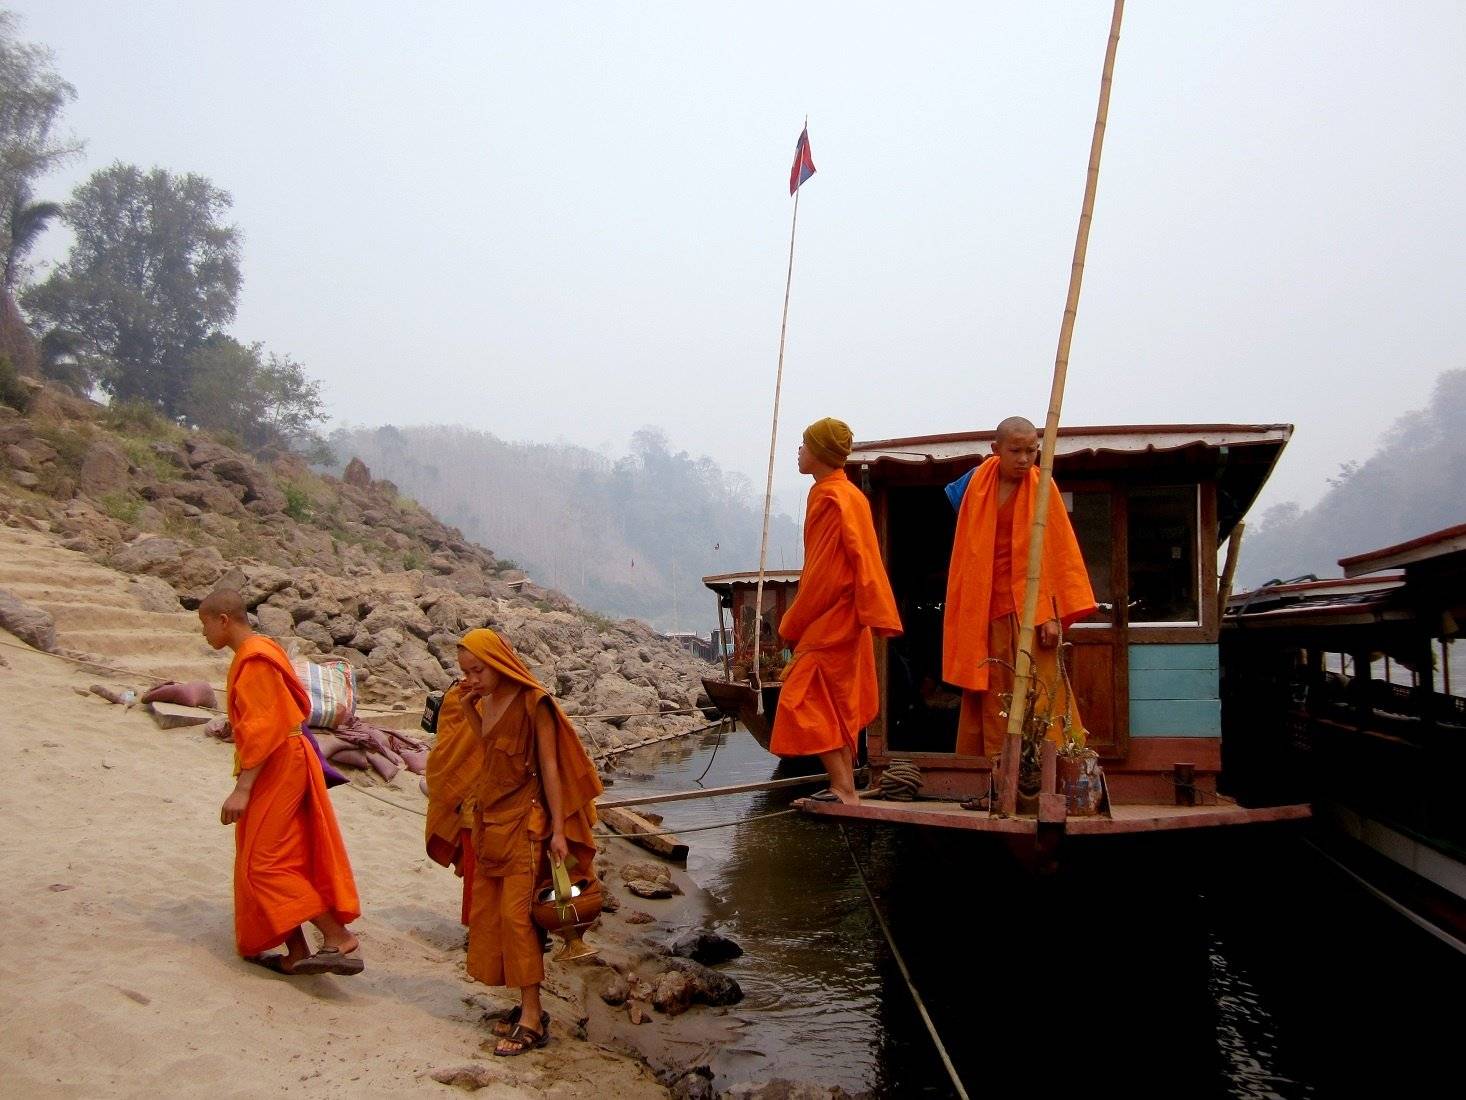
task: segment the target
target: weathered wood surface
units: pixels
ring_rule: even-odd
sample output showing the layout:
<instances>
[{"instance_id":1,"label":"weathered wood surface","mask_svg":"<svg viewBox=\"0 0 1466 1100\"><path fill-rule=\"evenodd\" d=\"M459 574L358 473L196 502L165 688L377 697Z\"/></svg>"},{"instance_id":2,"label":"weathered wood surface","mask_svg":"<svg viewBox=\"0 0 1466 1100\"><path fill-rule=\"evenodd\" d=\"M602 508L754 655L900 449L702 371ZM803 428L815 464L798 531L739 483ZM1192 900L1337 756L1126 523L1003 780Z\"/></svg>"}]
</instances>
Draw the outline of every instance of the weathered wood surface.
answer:
<instances>
[{"instance_id":1,"label":"weathered wood surface","mask_svg":"<svg viewBox=\"0 0 1466 1100\"><path fill-rule=\"evenodd\" d=\"M613 807L598 808L598 815L604 823L627 839L646 849L673 861L682 862L686 860L690 848L672 835L646 835L662 831L652 821L630 809Z\"/></svg>"},{"instance_id":2,"label":"weathered wood surface","mask_svg":"<svg viewBox=\"0 0 1466 1100\"><path fill-rule=\"evenodd\" d=\"M146 704L158 726L163 729L168 729L206 724L221 712L199 708L163 702L154 702Z\"/></svg>"},{"instance_id":3,"label":"weathered wood surface","mask_svg":"<svg viewBox=\"0 0 1466 1100\"><path fill-rule=\"evenodd\" d=\"M657 804L675 801L692 800L748 792L828 783L828 775L822 772L817 774L783 779L652 794L609 800L603 800L596 803L598 810L621 807ZM649 818L654 815L643 814Z\"/></svg>"}]
</instances>

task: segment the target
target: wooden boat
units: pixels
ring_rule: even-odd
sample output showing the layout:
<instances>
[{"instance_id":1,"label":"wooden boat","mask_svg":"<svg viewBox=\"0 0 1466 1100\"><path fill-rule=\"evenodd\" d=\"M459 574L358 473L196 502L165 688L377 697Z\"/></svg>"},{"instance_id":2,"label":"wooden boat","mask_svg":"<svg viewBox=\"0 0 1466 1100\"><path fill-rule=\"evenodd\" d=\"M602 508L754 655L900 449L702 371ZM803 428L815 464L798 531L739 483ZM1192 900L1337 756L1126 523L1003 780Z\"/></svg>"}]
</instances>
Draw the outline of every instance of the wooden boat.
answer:
<instances>
[{"instance_id":1,"label":"wooden boat","mask_svg":"<svg viewBox=\"0 0 1466 1100\"><path fill-rule=\"evenodd\" d=\"M1315 842L1363 884L1433 934L1466 950L1466 804L1459 795L1466 764L1466 698L1451 692L1449 643L1466 619L1466 528L1465 524L1339 561L1343 578L1275 584L1237 595L1230 600L1222 628L1223 718L1231 758L1251 783L1244 796L1261 803L1307 797L1315 807Z\"/></svg>"},{"instance_id":2,"label":"wooden boat","mask_svg":"<svg viewBox=\"0 0 1466 1100\"><path fill-rule=\"evenodd\" d=\"M1061 426L1056 439L1055 477L1086 560L1100 610L1066 635L1066 661L1088 737L1104 769L1109 809L1094 816L1071 815L1062 799L1045 814L1008 815L960 809L960 801L987 793L994 762L984 756L957 756L955 750L959 693L941 681L943 606L956 517L943 488L987 457L993 432L858 442L847 461L846 472L867 494L905 630L901 638L877 641L876 655L883 707L866 733L874 778L903 761L921 769L920 802L866 798L859 807L805 801L808 812L848 819L1037 837L1154 833L1307 818L1306 803L1246 808L1218 788L1223 766L1218 638L1220 625L1217 552L1260 492L1292 432L1291 425Z\"/></svg>"},{"instance_id":3,"label":"wooden boat","mask_svg":"<svg viewBox=\"0 0 1466 1100\"><path fill-rule=\"evenodd\" d=\"M704 690L723 715L742 724L767 751L781 688L777 678L788 657L778 633L778 625L797 592L800 572L796 570L765 571L762 605L758 601L758 571L710 575L702 581L717 597L720 649L724 667L724 678L703 678ZM731 626L724 626L724 611L730 612ZM754 671L757 663L760 685L755 687Z\"/></svg>"}]
</instances>

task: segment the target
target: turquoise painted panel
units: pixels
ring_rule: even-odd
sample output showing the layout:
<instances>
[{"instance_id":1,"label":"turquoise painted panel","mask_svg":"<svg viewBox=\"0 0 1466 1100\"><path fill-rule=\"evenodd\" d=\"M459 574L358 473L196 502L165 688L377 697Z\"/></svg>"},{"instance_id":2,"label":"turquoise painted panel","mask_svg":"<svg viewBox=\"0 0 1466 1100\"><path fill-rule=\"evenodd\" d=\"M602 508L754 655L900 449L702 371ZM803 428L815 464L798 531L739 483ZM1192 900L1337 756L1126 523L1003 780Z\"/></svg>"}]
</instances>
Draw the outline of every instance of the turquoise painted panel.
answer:
<instances>
[{"instance_id":1,"label":"turquoise painted panel","mask_svg":"<svg viewBox=\"0 0 1466 1100\"><path fill-rule=\"evenodd\" d=\"M1130 704L1130 733L1132 737L1221 737L1220 700L1133 700Z\"/></svg>"},{"instance_id":2,"label":"turquoise painted panel","mask_svg":"<svg viewBox=\"0 0 1466 1100\"><path fill-rule=\"evenodd\" d=\"M1130 700L1198 700L1217 699L1219 695L1219 677L1217 672L1212 670L1170 669L1132 670L1129 687Z\"/></svg>"},{"instance_id":3,"label":"turquoise painted panel","mask_svg":"<svg viewBox=\"0 0 1466 1100\"><path fill-rule=\"evenodd\" d=\"M1170 669L1215 670L1219 669L1218 648L1215 644L1196 643L1192 644L1133 644L1129 646L1129 666L1131 670Z\"/></svg>"}]
</instances>

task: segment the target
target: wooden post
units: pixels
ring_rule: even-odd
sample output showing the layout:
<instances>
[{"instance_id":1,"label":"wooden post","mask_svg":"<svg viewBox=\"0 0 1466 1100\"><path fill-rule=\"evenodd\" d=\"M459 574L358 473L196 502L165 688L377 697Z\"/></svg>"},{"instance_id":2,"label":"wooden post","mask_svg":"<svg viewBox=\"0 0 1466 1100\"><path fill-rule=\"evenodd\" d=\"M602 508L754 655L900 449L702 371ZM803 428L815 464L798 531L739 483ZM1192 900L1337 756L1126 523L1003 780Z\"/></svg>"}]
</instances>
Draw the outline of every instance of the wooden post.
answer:
<instances>
[{"instance_id":1,"label":"wooden post","mask_svg":"<svg viewBox=\"0 0 1466 1100\"><path fill-rule=\"evenodd\" d=\"M717 598L718 622L718 643L725 674L725 680L732 683L731 665L729 639L724 627L723 606L720 594L714 593Z\"/></svg>"},{"instance_id":2,"label":"wooden post","mask_svg":"<svg viewBox=\"0 0 1466 1100\"><path fill-rule=\"evenodd\" d=\"M1240 554L1240 549L1246 523L1239 521L1234 528L1228 540L1227 552L1217 596L1217 621L1220 623L1224 616L1231 593Z\"/></svg>"},{"instance_id":3,"label":"wooden post","mask_svg":"<svg viewBox=\"0 0 1466 1100\"><path fill-rule=\"evenodd\" d=\"M1022 734L1027 716L1027 702L1032 662L1031 657L1055 446L1067 374L1068 360L1079 301L1109 105L1114 64L1125 0L1115 0L1102 74L1101 85L1067 296L1060 332L1048 410L1044 430L1039 476L1030 534L1025 593L1021 612L1013 695L1007 727L1008 735Z\"/></svg>"},{"instance_id":4,"label":"wooden post","mask_svg":"<svg viewBox=\"0 0 1466 1100\"><path fill-rule=\"evenodd\" d=\"M1193 806L1197 804L1195 782L1195 763L1183 762L1177 762L1173 764L1174 801L1177 806Z\"/></svg>"},{"instance_id":5,"label":"wooden post","mask_svg":"<svg viewBox=\"0 0 1466 1100\"><path fill-rule=\"evenodd\" d=\"M1008 733L1005 738L1001 759L1002 763L1000 786L998 792L1000 814L1011 816L1016 812L1017 802L1017 791L1020 768L1021 735L1017 733Z\"/></svg>"}]
</instances>

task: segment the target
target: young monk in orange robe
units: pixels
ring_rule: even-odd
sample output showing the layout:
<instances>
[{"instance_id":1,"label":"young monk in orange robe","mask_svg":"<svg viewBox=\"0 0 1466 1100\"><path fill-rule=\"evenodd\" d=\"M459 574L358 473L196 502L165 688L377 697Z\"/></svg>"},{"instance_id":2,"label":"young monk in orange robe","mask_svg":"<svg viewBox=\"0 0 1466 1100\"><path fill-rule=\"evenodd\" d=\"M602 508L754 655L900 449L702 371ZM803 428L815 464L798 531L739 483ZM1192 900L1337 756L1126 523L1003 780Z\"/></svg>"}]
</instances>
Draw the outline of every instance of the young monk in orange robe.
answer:
<instances>
[{"instance_id":1,"label":"young monk in orange robe","mask_svg":"<svg viewBox=\"0 0 1466 1100\"><path fill-rule=\"evenodd\" d=\"M973 472L960 501L950 565L944 616L943 679L964 690L956 748L958 755L998 755L1008 728L1001 695L1012 692L1021 611L1026 587L1030 531L1037 483L1038 433L1031 421L1015 416L1000 423L990 456ZM1076 728L1082 728L1077 710L1058 672L1057 655L1063 629L1093 613L1096 605L1084 563L1058 488L1051 482L1040 578L1033 672L1053 695L1052 708L1042 688L1038 703L1052 715L1048 737L1062 744L1062 716L1068 711Z\"/></svg>"},{"instance_id":2,"label":"young monk in orange robe","mask_svg":"<svg viewBox=\"0 0 1466 1100\"><path fill-rule=\"evenodd\" d=\"M591 828L596 820L594 798L603 791L599 777L568 719L509 646L491 629L477 629L460 639L458 655L469 722L482 743L482 754L475 771L454 781L468 791L472 809L474 865L467 965L469 975L487 984L520 988L521 1006L497 1028L496 1055L514 1056L547 1043L549 1020L541 1005L540 986L544 975L541 940L529 914L536 885L549 879L547 856L562 860L573 855L576 874L591 875L596 848ZM464 754L457 765L462 772L474 767L470 754Z\"/></svg>"},{"instance_id":3,"label":"young monk in orange robe","mask_svg":"<svg viewBox=\"0 0 1466 1100\"><path fill-rule=\"evenodd\" d=\"M779 634L794 645L794 657L786 668L769 748L780 756L818 755L832 782L829 790L813 797L857 804L852 767L860 731L880 712L872 636L898 636L903 629L878 546L868 501L842 470L852 445L852 431L841 421L826 417L806 428L799 452L799 471L816 479L808 497L804 530L804 562L797 595L779 623Z\"/></svg>"},{"instance_id":4,"label":"young monk in orange robe","mask_svg":"<svg viewBox=\"0 0 1466 1100\"><path fill-rule=\"evenodd\" d=\"M453 866L457 875L463 879L461 923L470 924L475 860L473 845L474 812L473 789L483 765L484 747L468 698L468 689L459 681L445 692L438 712L436 741L428 757L426 770L427 804L426 845L428 856L442 866Z\"/></svg>"},{"instance_id":5,"label":"young monk in orange robe","mask_svg":"<svg viewBox=\"0 0 1466 1100\"><path fill-rule=\"evenodd\" d=\"M220 822L237 826L234 883L236 945L241 957L286 974L356 974L364 968L357 939L345 926L361 915L357 892L318 756L301 732L310 710L309 696L277 642L252 632L240 593L222 588L207 596L198 609L205 639L215 650L228 646L234 654L227 681L228 710L235 746L236 785L221 808ZM309 920L324 936L323 947L311 955L301 925ZM285 953L266 953L284 943Z\"/></svg>"}]
</instances>

